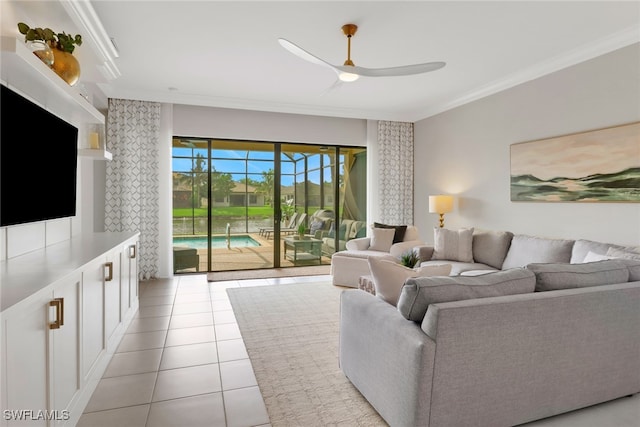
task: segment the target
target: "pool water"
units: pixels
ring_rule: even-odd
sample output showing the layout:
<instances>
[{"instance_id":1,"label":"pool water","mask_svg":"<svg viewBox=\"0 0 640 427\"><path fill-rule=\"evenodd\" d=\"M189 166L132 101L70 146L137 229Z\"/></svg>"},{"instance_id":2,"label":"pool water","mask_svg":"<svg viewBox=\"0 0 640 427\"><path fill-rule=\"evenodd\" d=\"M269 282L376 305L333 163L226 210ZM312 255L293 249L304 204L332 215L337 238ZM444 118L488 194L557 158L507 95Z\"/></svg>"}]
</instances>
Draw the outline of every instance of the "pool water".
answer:
<instances>
[{"instance_id":1,"label":"pool water","mask_svg":"<svg viewBox=\"0 0 640 427\"><path fill-rule=\"evenodd\" d=\"M177 246L185 246L200 249L207 249L207 237L191 237L187 238L175 237L173 240L173 244ZM230 237L230 247L256 247L261 244L248 235L235 235ZM212 249L227 248L226 236L213 236L211 239L211 245Z\"/></svg>"}]
</instances>

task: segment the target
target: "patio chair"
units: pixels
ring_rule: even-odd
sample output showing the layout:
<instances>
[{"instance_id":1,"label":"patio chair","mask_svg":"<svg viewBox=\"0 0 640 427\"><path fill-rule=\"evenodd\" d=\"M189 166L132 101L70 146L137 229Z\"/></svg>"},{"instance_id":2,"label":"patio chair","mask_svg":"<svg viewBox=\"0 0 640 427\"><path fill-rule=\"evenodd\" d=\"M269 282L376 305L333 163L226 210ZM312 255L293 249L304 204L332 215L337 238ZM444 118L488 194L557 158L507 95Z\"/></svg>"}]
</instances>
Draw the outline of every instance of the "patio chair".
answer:
<instances>
[{"instance_id":1,"label":"patio chair","mask_svg":"<svg viewBox=\"0 0 640 427\"><path fill-rule=\"evenodd\" d=\"M295 226L298 215L298 214L299 213L295 212L293 214L286 225L283 225L282 229L285 229L290 228ZM261 235L267 238L267 240L270 236L270 234L274 231L274 227L263 227L265 228L260 228L259 233Z\"/></svg>"},{"instance_id":2,"label":"patio chair","mask_svg":"<svg viewBox=\"0 0 640 427\"><path fill-rule=\"evenodd\" d=\"M303 224L306 219L307 215L306 213L302 213L298 218L293 226L289 227L283 228L280 230L282 235L283 234L288 235L297 233L298 229L298 227L302 224Z\"/></svg>"}]
</instances>

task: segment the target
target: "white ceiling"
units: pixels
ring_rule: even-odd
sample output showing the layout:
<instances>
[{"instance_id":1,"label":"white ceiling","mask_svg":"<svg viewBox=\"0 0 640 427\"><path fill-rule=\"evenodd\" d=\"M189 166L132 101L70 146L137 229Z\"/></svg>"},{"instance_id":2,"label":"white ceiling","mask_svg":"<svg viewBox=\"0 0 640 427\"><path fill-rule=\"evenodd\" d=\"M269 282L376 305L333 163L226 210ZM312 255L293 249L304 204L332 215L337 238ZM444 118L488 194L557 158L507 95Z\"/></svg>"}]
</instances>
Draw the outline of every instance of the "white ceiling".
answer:
<instances>
[{"instance_id":1,"label":"white ceiling","mask_svg":"<svg viewBox=\"0 0 640 427\"><path fill-rule=\"evenodd\" d=\"M116 80L95 79L107 97L113 97L221 107L357 118L415 121L554 71L640 41L640 1L497 1L350 1L95 1L90 2L108 35L115 40L120 55L113 62L122 74ZM389 67L442 60L448 64L440 70L416 76L364 78L325 92L337 78L331 70L302 60L281 47L276 39L283 37L330 63L341 65L346 58L346 39L340 29L347 22L360 26L352 41L351 56L356 65L373 68ZM45 22L32 22L31 26L51 26Z\"/></svg>"}]
</instances>

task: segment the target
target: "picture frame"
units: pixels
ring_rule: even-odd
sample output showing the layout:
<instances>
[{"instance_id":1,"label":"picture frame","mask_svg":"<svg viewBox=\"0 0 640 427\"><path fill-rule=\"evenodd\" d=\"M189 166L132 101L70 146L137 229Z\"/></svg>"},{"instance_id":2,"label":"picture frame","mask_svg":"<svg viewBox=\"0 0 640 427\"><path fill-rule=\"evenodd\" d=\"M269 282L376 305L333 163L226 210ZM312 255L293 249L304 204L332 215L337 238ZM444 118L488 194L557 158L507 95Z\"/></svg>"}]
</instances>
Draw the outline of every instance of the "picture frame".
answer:
<instances>
[{"instance_id":1,"label":"picture frame","mask_svg":"<svg viewBox=\"0 0 640 427\"><path fill-rule=\"evenodd\" d=\"M640 121L622 125L538 140L517 143L510 145L510 193L512 202L640 202Z\"/></svg>"}]
</instances>

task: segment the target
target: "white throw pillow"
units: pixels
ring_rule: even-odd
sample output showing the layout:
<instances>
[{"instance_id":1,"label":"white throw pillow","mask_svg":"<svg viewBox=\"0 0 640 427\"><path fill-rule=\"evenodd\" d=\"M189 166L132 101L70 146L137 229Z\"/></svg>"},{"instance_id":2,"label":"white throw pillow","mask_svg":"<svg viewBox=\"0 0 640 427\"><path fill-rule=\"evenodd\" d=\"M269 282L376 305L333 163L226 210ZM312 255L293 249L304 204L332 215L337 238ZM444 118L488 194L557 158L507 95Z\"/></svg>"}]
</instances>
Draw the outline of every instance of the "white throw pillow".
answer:
<instances>
[{"instance_id":1,"label":"white throw pillow","mask_svg":"<svg viewBox=\"0 0 640 427\"><path fill-rule=\"evenodd\" d=\"M632 250L623 250L611 247L608 250L606 255L611 258L615 258L636 259L640 259L640 253L636 252Z\"/></svg>"},{"instance_id":2,"label":"white throw pillow","mask_svg":"<svg viewBox=\"0 0 640 427\"><path fill-rule=\"evenodd\" d=\"M591 251L589 251L585 257L583 261L583 263L588 263L600 261L605 260L613 259L614 257L598 254Z\"/></svg>"},{"instance_id":3,"label":"white throw pillow","mask_svg":"<svg viewBox=\"0 0 640 427\"><path fill-rule=\"evenodd\" d=\"M464 228L457 230L451 230L436 227L434 230L434 251L432 257L435 260L444 260L474 263L472 248L474 228Z\"/></svg>"},{"instance_id":4,"label":"white throw pillow","mask_svg":"<svg viewBox=\"0 0 640 427\"><path fill-rule=\"evenodd\" d=\"M372 228L372 235L369 249L379 251L385 252L389 252L392 245L395 233L395 229Z\"/></svg>"},{"instance_id":5,"label":"white throw pillow","mask_svg":"<svg viewBox=\"0 0 640 427\"><path fill-rule=\"evenodd\" d=\"M369 266L372 274L376 295L393 306L396 306L403 286L406 279L412 277L443 276L449 276L452 267L450 264L432 265L422 267L415 269L408 268L396 262L379 258L371 255L368 259Z\"/></svg>"}]
</instances>

